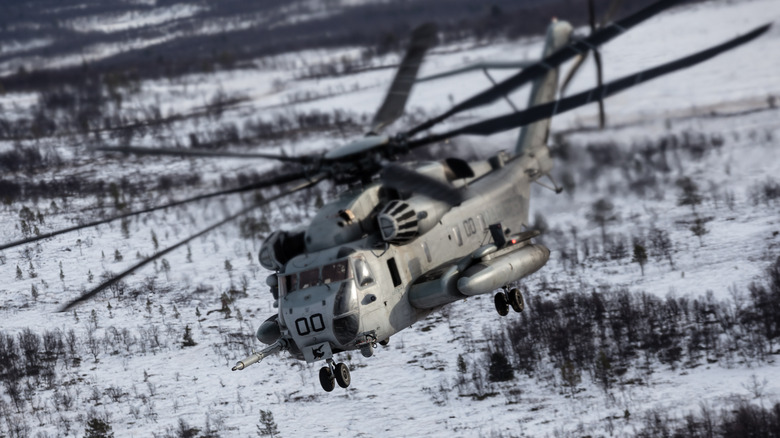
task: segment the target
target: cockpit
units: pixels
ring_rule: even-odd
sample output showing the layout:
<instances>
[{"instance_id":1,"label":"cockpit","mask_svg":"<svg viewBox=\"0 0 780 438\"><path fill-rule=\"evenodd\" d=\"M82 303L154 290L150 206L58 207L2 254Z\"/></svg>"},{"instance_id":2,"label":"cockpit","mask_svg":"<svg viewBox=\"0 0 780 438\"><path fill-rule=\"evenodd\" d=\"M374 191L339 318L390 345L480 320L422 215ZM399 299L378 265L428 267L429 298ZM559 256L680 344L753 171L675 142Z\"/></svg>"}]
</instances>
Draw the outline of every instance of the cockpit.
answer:
<instances>
[{"instance_id":1,"label":"cockpit","mask_svg":"<svg viewBox=\"0 0 780 438\"><path fill-rule=\"evenodd\" d=\"M365 291L377 283L371 269L364 255L354 254L320 266L310 266L298 272L293 272L278 275L280 298L283 298L284 311L279 314L285 321L285 325L300 337L315 336L322 338L321 332L330 329L335 340L342 348L355 340L360 328L360 311L358 297L361 291ZM323 308L316 306L316 310L311 307L313 303L321 301ZM306 289L307 293L297 293Z\"/></svg>"},{"instance_id":2,"label":"cockpit","mask_svg":"<svg viewBox=\"0 0 780 438\"><path fill-rule=\"evenodd\" d=\"M286 294L323 284L328 284L343 281L351 277L348 260L344 259L323 266L309 269L301 272L288 274L280 276L280 293Z\"/></svg>"},{"instance_id":3,"label":"cockpit","mask_svg":"<svg viewBox=\"0 0 780 438\"><path fill-rule=\"evenodd\" d=\"M356 285L362 289L375 283L375 281L369 265L363 256L352 257L352 264L348 258L342 259L322 266L312 268L299 272L281 275L279 276L280 294L285 295L299 290L303 290L320 285L326 285L343 281L355 277Z\"/></svg>"}]
</instances>

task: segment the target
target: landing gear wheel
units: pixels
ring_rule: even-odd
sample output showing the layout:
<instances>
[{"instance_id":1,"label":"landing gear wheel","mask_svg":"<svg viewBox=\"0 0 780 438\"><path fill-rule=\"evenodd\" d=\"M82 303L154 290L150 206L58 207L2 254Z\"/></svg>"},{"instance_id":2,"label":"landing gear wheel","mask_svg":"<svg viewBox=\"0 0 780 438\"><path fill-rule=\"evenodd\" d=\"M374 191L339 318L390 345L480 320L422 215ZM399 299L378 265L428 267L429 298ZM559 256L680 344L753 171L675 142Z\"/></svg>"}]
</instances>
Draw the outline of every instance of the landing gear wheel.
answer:
<instances>
[{"instance_id":1,"label":"landing gear wheel","mask_svg":"<svg viewBox=\"0 0 780 438\"><path fill-rule=\"evenodd\" d=\"M331 392L335 387L335 380L333 374L328 366L320 368L319 374L319 378L322 388L327 392Z\"/></svg>"},{"instance_id":2,"label":"landing gear wheel","mask_svg":"<svg viewBox=\"0 0 780 438\"><path fill-rule=\"evenodd\" d=\"M509 311L509 305L506 294L504 292L500 292L495 295L494 301L496 310L500 316L506 316Z\"/></svg>"},{"instance_id":3,"label":"landing gear wheel","mask_svg":"<svg viewBox=\"0 0 780 438\"><path fill-rule=\"evenodd\" d=\"M350 384L351 380L350 372L348 366L343 363L338 363L335 367L335 379L339 386L343 388L347 388Z\"/></svg>"},{"instance_id":4,"label":"landing gear wheel","mask_svg":"<svg viewBox=\"0 0 780 438\"><path fill-rule=\"evenodd\" d=\"M507 296L507 300L511 306L514 311L518 313L522 312L524 309L524 301L521 293L517 288L513 288L509 290Z\"/></svg>"},{"instance_id":5,"label":"landing gear wheel","mask_svg":"<svg viewBox=\"0 0 780 438\"><path fill-rule=\"evenodd\" d=\"M379 342L379 345L383 346L387 346L389 344L390 338L387 338Z\"/></svg>"}]
</instances>

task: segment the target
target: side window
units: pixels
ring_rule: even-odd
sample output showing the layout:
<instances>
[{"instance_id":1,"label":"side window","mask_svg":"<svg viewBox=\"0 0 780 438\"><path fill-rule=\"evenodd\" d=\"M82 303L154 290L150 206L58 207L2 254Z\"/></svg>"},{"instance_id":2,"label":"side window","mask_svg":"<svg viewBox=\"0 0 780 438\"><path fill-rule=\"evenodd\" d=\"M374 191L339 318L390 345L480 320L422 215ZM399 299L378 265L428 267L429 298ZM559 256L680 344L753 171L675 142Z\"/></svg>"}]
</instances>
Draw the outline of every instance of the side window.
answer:
<instances>
[{"instance_id":1,"label":"side window","mask_svg":"<svg viewBox=\"0 0 780 438\"><path fill-rule=\"evenodd\" d=\"M488 228L487 226L482 216L483 215L477 215L477 219L479 230L477 230L483 232Z\"/></svg>"},{"instance_id":2,"label":"side window","mask_svg":"<svg viewBox=\"0 0 780 438\"><path fill-rule=\"evenodd\" d=\"M297 283L298 273L294 274L284 275L280 284L283 285L283 293L285 294L293 292L297 289Z\"/></svg>"},{"instance_id":3,"label":"side window","mask_svg":"<svg viewBox=\"0 0 780 438\"><path fill-rule=\"evenodd\" d=\"M391 275L392 280L394 287L398 287L402 283L399 271L396 263L394 257L387 260L388 269Z\"/></svg>"},{"instance_id":4,"label":"side window","mask_svg":"<svg viewBox=\"0 0 780 438\"><path fill-rule=\"evenodd\" d=\"M428 263L432 262L432 258L427 242L423 242L422 245L426 258Z\"/></svg>"},{"instance_id":5,"label":"side window","mask_svg":"<svg viewBox=\"0 0 780 438\"><path fill-rule=\"evenodd\" d=\"M319 284L319 268L316 268L306 271L300 273L300 289L305 289L312 286Z\"/></svg>"},{"instance_id":6,"label":"side window","mask_svg":"<svg viewBox=\"0 0 780 438\"><path fill-rule=\"evenodd\" d=\"M363 257L358 257L354 259L354 265L355 275L358 286L362 288L370 285L374 283L374 277L370 269L368 264Z\"/></svg>"},{"instance_id":7,"label":"side window","mask_svg":"<svg viewBox=\"0 0 780 438\"><path fill-rule=\"evenodd\" d=\"M454 226L451 231L454 238L459 247L463 245L463 240L461 232L459 226Z\"/></svg>"}]
</instances>

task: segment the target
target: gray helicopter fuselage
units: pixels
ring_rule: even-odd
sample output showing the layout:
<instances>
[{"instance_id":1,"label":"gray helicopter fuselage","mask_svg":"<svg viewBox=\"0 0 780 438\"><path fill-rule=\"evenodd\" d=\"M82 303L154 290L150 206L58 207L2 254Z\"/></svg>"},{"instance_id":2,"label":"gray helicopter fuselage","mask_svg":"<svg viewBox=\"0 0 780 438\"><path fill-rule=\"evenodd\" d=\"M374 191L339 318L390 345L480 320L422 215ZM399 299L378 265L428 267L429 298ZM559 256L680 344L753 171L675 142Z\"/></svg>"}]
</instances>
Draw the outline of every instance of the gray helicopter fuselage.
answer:
<instances>
[{"instance_id":1,"label":"gray helicopter fuselage","mask_svg":"<svg viewBox=\"0 0 780 438\"><path fill-rule=\"evenodd\" d=\"M482 255L497 250L489 226L499 224L505 235L517 234L528 227L530 184L551 171L553 165L546 143L550 123L549 119L532 124L521 131L512 159L502 153L489 160L469 163L473 177L452 180L440 163L417 167L415 171L450 183L466 192L465 201L452 207L419 194L392 205L383 199L382 188L376 184L343 194L338 200L322 208L305 232L306 251L285 264L279 285L279 330L293 356L308 362L330 359L335 352L358 349L368 356L374 343L385 340L447 304L477 293L489 293L502 286L501 282L517 280L535 271L545 264L549 256L548 248L528 242L522 253L510 247L502 251L515 251L480 264ZM347 270L342 279L291 291L286 276L301 277L302 273L326 266L340 260L346 261ZM535 82L529 101L530 106L553 100L557 87L557 70L552 70L542 79ZM568 42L572 27L567 22L553 22L548 31L544 54L550 53ZM377 223L377 213L394 220L387 224ZM468 275L480 271L483 278L472 280ZM399 213L392 218L393 208Z\"/></svg>"},{"instance_id":2,"label":"gray helicopter fuselage","mask_svg":"<svg viewBox=\"0 0 780 438\"><path fill-rule=\"evenodd\" d=\"M327 359L336 351L363 349L376 342L382 341L413 324L447 303L467 297L456 292L438 299L440 303L433 306L416 306L410 296L416 286L426 280L437 281L445 269L456 264L492 242L489 225L500 224L506 235L520 233L527 225L529 202L529 186L537 172L527 170L536 167L534 158L521 157L503 164L503 153L492 160L470 163L475 177L456 181L468 195L461 205L445 208L435 224L424 233L400 244L387 242L377 230L370 227L368 221L376 222L376 213L379 206L379 187L375 184L341 198L330 205L324 206L305 234L307 248L316 248L288 260L279 276L279 320L282 337L290 340L289 351L296 357L310 362ZM417 194L403 201L415 205L422 205L433 211L441 208L440 203ZM436 163L420 170L435 174ZM353 217L355 212L344 207L357 208L359 216ZM428 217L427 213L416 212L416 217ZM360 237L346 243L347 236Z\"/></svg>"}]
</instances>

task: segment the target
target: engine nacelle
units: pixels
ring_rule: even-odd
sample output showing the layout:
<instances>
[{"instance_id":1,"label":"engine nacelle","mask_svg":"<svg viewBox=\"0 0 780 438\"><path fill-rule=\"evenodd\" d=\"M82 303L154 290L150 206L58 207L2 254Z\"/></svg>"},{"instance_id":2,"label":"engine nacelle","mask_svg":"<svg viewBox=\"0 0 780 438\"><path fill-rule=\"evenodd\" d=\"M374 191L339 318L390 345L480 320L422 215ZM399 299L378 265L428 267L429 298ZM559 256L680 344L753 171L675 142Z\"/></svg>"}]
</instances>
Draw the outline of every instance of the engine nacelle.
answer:
<instances>
[{"instance_id":1,"label":"engine nacelle","mask_svg":"<svg viewBox=\"0 0 780 438\"><path fill-rule=\"evenodd\" d=\"M501 250L485 256L482 260L465 270L456 283L458 291L464 295L471 296L490 292L512 282L520 279L535 272L543 266L549 258L549 249L540 244L528 244L519 249L507 248L510 252L504 254Z\"/></svg>"},{"instance_id":2,"label":"engine nacelle","mask_svg":"<svg viewBox=\"0 0 780 438\"><path fill-rule=\"evenodd\" d=\"M427 232L434 227L445 213L449 210L449 206L445 203L421 196L414 196L406 200L396 200L389 202L379 214L377 218L379 227L384 241L396 244L404 244Z\"/></svg>"},{"instance_id":3,"label":"engine nacelle","mask_svg":"<svg viewBox=\"0 0 780 438\"><path fill-rule=\"evenodd\" d=\"M453 265L439 278L412 285L409 294L409 302L418 309L432 309L467 297L491 292L535 272L545 264L549 257L549 250L541 244L521 243L499 249L494 245L486 245Z\"/></svg>"}]
</instances>

